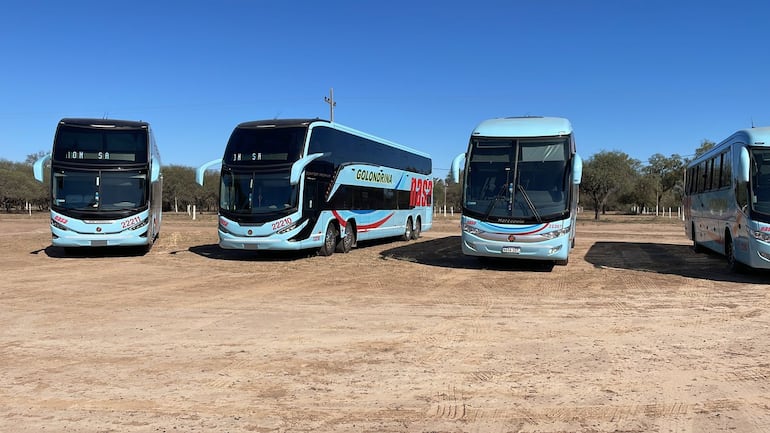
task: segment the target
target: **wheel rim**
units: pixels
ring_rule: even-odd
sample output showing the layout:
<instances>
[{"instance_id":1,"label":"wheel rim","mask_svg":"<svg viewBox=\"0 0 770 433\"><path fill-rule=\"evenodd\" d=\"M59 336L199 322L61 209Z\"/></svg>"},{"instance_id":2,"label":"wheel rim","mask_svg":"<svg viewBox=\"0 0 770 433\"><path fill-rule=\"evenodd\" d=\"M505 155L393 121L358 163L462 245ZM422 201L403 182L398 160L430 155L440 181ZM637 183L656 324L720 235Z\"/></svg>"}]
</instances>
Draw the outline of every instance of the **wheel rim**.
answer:
<instances>
[{"instance_id":1,"label":"wheel rim","mask_svg":"<svg viewBox=\"0 0 770 433\"><path fill-rule=\"evenodd\" d=\"M335 233L333 226L329 225L326 235L325 244L327 250L333 250L336 244Z\"/></svg>"}]
</instances>

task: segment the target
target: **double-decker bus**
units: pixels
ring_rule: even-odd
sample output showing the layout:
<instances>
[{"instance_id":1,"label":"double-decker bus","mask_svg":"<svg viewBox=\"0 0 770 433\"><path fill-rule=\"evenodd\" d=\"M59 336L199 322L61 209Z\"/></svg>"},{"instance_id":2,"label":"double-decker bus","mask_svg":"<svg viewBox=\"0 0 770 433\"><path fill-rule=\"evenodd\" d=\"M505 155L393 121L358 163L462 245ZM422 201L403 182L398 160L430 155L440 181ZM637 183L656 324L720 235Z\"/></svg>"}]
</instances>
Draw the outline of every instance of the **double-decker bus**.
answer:
<instances>
[{"instance_id":1,"label":"double-decker bus","mask_svg":"<svg viewBox=\"0 0 770 433\"><path fill-rule=\"evenodd\" d=\"M255 250L287 250L318 249L319 255L330 255L336 252L346 253L360 241L399 236L406 240L415 239L432 226L432 163L428 154L331 122L318 119L284 119L247 122L237 125L231 135L222 158L206 163L197 169L196 180L202 186L205 169L221 163L218 231L221 248Z\"/></svg>"},{"instance_id":2,"label":"double-decker bus","mask_svg":"<svg viewBox=\"0 0 770 433\"><path fill-rule=\"evenodd\" d=\"M105 119L65 118L58 123L51 153L35 162L33 167L35 179L43 183L45 165L50 160L51 219L52 245L66 248L120 246L151 246L159 233L161 223L162 193L159 152L149 124L145 122Z\"/></svg>"},{"instance_id":3,"label":"double-decker bus","mask_svg":"<svg viewBox=\"0 0 770 433\"><path fill-rule=\"evenodd\" d=\"M551 117L511 117L484 120L472 132L466 152L459 155L452 161L451 174L457 182L460 178L460 169L464 169L462 188L461 244L463 253L472 256L544 260L563 265L567 264L570 250L574 244L578 189L582 174L582 161L576 151L571 124L567 119Z\"/></svg>"},{"instance_id":4,"label":"double-decker bus","mask_svg":"<svg viewBox=\"0 0 770 433\"><path fill-rule=\"evenodd\" d=\"M683 205L685 213L685 232L692 241L694 251L699 252L706 248L726 256L729 269L737 272L746 267L770 269L770 127L759 127L738 131L689 163L686 168Z\"/></svg>"}]
</instances>

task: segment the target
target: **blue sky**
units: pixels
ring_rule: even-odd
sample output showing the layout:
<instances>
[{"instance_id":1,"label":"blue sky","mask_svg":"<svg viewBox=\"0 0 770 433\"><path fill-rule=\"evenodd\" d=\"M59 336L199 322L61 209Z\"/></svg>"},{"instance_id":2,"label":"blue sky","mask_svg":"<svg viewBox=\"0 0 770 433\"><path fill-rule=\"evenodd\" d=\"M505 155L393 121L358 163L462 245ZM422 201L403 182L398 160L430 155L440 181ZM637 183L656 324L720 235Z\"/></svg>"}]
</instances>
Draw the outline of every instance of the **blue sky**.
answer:
<instances>
[{"instance_id":1,"label":"blue sky","mask_svg":"<svg viewBox=\"0 0 770 433\"><path fill-rule=\"evenodd\" d=\"M151 122L165 164L196 166L221 155L232 128L239 122L278 117L329 117L329 107L322 98L334 87L336 122L431 153L435 176L444 177L453 157L464 150L471 130L486 118L526 115L562 116L572 120L579 152L585 159L602 150L619 150L645 162L653 153L691 155L704 138L718 142L739 128L770 125L770 25L769 1L483 1L236 1L5 1L0 21L1 73L0 158L20 162L29 154L49 149L58 119L65 117L107 117Z\"/></svg>"}]
</instances>

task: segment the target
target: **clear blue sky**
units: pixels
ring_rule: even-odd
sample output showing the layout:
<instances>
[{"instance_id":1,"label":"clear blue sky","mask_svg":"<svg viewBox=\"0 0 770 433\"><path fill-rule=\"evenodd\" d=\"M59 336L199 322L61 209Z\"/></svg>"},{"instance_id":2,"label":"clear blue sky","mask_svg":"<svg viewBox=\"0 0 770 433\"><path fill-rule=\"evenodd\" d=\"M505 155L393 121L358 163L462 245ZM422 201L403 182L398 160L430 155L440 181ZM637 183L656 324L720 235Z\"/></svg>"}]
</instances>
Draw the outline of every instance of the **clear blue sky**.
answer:
<instances>
[{"instance_id":1,"label":"clear blue sky","mask_svg":"<svg viewBox=\"0 0 770 433\"><path fill-rule=\"evenodd\" d=\"M434 175L444 177L453 157L464 150L472 128L486 118L523 115L563 116L572 120L579 152L585 159L602 150L619 150L645 162L653 153L691 155L703 139L720 141L739 128L770 125L770 2L763 0L745 2L629 0L625 1L277 1L57 1L11 0L4 2L0 22L2 61L0 88L0 158L20 162L29 154L49 149L57 121L64 117L107 117L151 122L165 163L197 166L221 155L232 128L239 122L278 117L329 117L329 107L322 99L334 87L336 122L428 152L434 157Z\"/></svg>"}]
</instances>

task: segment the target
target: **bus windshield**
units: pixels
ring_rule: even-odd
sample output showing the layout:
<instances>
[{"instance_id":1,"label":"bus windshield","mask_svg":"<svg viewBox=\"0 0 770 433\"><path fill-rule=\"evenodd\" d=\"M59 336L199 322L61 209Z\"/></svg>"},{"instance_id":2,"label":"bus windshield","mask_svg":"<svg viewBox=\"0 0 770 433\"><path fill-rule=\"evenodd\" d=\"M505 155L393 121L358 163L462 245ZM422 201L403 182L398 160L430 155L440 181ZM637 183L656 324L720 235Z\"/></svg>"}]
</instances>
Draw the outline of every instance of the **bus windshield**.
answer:
<instances>
[{"instance_id":1,"label":"bus windshield","mask_svg":"<svg viewBox=\"0 0 770 433\"><path fill-rule=\"evenodd\" d=\"M769 216L770 216L770 148L764 147L755 147L751 149L751 155L753 160L751 186L752 184L752 211Z\"/></svg>"},{"instance_id":2,"label":"bus windshield","mask_svg":"<svg viewBox=\"0 0 770 433\"><path fill-rule=\"evenodd\" d=\"M269 173L261 172L224 170L221 175L220 206L223 211L239 214L255 214L280 213L296 207L297 199L297 188L289 183L289 170Z\"/></svg>"},{"instance_id":3,"label":"bus windshield","mask_svg":"<svg viewBox=\"0 0 770 433\"><path fill-rule=\"evenodd\" d=\"M146 170L94 171L65 170L61 169L53 172L53 182L52 193L54 206L63 209L83 211L121 211L141 208L146 206L147 196L147 175Z\"/></svg>"},{"instance_id":4,"label":"bus windshield","mask_svg":"<svg viewBox=\"0 0 770 433\"><path fill-rule=\"evenodd\" d=\"M560 137L552 139L517 139L479 138L472 141L468 166L466 188L464 192L464 207L469 213L492 220L501 219L512 219L540 222L563 218L569 211L569 181L568 171L569 139Z\"/></svg>"}]
</instances>

